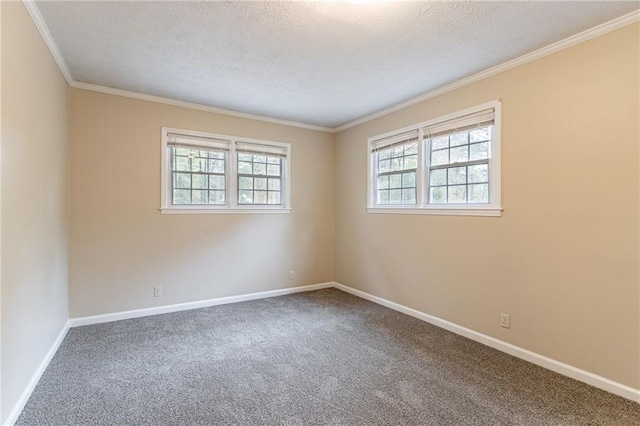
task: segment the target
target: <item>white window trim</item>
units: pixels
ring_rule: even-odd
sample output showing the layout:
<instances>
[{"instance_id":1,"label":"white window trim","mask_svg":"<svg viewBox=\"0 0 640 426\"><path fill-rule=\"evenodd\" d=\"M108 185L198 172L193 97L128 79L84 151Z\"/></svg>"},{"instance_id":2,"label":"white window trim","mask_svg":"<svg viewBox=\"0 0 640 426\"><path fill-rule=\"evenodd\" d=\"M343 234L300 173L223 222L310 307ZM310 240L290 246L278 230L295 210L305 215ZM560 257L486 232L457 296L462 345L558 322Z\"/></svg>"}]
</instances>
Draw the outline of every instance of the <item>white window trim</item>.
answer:
<instances>
[{"instance_id":1,"label":"white window trim","mask_svg":"<svg viewBox=\"0 0 640 426\"><path fill-rule=\"evenodd\" d=\"M369 138L367 145L367 212L383 214L415 214L438 215L474 216L487 216L498 217L502 215L501 196L501 103L499 99L409 126ZM425 149L423 129L436 124L486 110L494 108L494 124L493 139L491 145L491 156L489 160L489 185L491 197L490 203L482 204L428 204L427 189L427 174L424 167L429 163L429 150ZM417 193L417 205L375 205L375 190L376 172L372 155L374 142L379 140L415 130L419 130L418 149L418 166L416 175Z\"/></svg>"},{"instance_id":2,"label":"white window trim","mask_svg":"<svg viewBox=\"0 0 640 426\"><path fill-rule=\"evenodd\" d=\"M162 214L287 214L291 212L291 144L287 143L203 132L167 127L162 127L161 148L161 205L159 209ZM171 132L189 136L226 140L230 140L226 174L226 205L171 205L171 187L169 180L171 173L171 166L169 162L168 147L168 136ZM238 205L237 200L238 195L236 185L237 169L236 146L237 142L274 146L285 148L287 152L282 177L282 205L271 206L261 205ZM206 142L202 142L203 146L206 146Z\"/></svg>"}]
</instances>

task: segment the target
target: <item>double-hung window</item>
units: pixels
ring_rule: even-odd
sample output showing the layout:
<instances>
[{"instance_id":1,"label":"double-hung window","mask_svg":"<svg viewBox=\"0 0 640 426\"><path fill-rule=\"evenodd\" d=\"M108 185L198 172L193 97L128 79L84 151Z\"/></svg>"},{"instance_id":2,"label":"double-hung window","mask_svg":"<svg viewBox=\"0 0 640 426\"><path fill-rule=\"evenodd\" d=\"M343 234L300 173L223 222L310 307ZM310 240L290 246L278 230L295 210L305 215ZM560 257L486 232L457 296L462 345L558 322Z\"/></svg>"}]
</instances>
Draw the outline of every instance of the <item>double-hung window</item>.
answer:
<instances>
[{"instance_id":1,"label":"double-hung window","mask_svg":"<svg viewBox=\"0 0 640 426\"><path fill-rule=\"evenodd\" d=\"M374 213L405 213L497 216L501 213L500 196L500 101L494 101L372 138L368 140L369 172L368 211Z\"/></svg>"},{"instance_id":2,"label":"double-hung window","mask_svg":"<svg viewBox=\"0 0 640 426\"><path fill-rule=\"evenodd\" d=\"M376 177L376 192L375 196L377 205L415 205L417 198L417 188L418 148L419 140L417 130L384 139L373 145L373 153L376 158L374 165Z\"/></svg>"},{"instance_id":3,"label":"double-hung window","mask_svg":"<svg viewBox=\"0 0 640 426\"><path fill-rule=\"evenodd\" d=\"M161 209L162 213L267 213L286 212L290 211L290 144L176 129L162 128L162 180Z\"/></svg>"},{"instance_id":4,"label":"double-hung window","mask_svg":"<svg viewBox=\"0 0 640 426\"><path fill-rule=\"evenodd\" d=\"M238 143L237 150L238 205L282 205L283 172L286 159L286 151L279 147L259 146L252 144Z\"/></svg>"}]
</instances>

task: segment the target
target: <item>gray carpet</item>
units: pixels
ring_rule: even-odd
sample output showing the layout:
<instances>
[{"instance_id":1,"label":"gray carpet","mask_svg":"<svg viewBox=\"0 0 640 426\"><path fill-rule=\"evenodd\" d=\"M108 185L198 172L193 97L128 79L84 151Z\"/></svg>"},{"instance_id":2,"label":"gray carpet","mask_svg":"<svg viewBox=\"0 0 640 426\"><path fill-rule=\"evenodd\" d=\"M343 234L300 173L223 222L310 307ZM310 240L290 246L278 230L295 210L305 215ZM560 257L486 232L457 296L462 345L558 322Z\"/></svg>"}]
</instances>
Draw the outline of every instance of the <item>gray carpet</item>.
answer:
<instances>
[{"instance_id":1,"label":"gray carpet","mask_svg":"<svg viewBox=\"0 0 640 426\"><path fill-rule=\"evenodd\" d=\"M16 425L159 425L264 424L309 425L313 424L528 425L640 425L640 405L612 395L515 358L420 321L334 289L299 294L71 329L21 414Z\"/></svg>"}]
</instances>

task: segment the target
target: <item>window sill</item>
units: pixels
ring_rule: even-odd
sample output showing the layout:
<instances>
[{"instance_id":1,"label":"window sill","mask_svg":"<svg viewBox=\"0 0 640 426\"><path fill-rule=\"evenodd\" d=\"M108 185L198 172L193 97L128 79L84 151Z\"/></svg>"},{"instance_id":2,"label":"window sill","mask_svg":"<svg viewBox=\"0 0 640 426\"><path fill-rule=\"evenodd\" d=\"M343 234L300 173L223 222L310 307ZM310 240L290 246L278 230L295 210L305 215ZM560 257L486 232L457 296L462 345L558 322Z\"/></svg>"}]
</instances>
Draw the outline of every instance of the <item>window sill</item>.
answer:
<instances>
[{"instance_id":1,"label":"window sill","mask_svg":"<svg viewBox=\"0 0 640 426\"><path fill-rule=\"evenodd\" d=\"M249 208L245 207L239 208L184 208L166 207L159 209L162 214L288 214L291 212L291 208Z\"/></svg>"},{"instance_id":2,"label":"window sill","mask_svg":"<svg viewBox=\"0 0 640 426\"><path fill-rule=\"evenodd\" d=\"M424 215L457 216L473 216L496 217L501 217L503 209L499 208L488 207L486 208L479 208L475 207L471 208L453 208L449 207L445 208L437 207L422 208L402 207L371 207L366 209L368 213L383 214L401 214Z\"/></svg>"}]
</instances>

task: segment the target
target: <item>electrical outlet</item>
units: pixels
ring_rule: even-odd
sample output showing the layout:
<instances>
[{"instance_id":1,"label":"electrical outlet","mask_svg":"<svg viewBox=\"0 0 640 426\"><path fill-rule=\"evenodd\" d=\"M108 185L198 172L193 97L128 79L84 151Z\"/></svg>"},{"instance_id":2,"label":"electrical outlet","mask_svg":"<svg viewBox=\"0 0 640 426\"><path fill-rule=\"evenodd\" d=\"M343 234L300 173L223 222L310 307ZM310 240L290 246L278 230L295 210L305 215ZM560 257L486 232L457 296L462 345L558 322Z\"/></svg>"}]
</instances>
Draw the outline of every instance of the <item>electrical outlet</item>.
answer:
<instances>
[{"instance_id":1,"label":"electrical outlet","mask_svg":"<svg viewBox=\"0 0 640 426\"><path fill-rule=\"evenodd\" d=\"M293 280L294 278L294 271L289 271L289 280Z\"/></svg>"},{"instance_id":2,"label":"electrical outlet","mask_svg":"<svg viewBox=\"0 0 640 426\"><path fill-rule=\"evenodd\" d=\"M163 291L161 286L157 286L155 287L154 288L154 297L161 297L163 295Z\"/></svg>"},{"instance_id":3,"label":"electrical outlet","mask_svg":"<svg viewBox=\"0 0 640 426\"><path fill-rule=\"evenodd\" d=\"M500 318L500 325L501 327L509 329L510 327L510 315L505 313L501 313Z\"/></svg>"}]
</instances>

